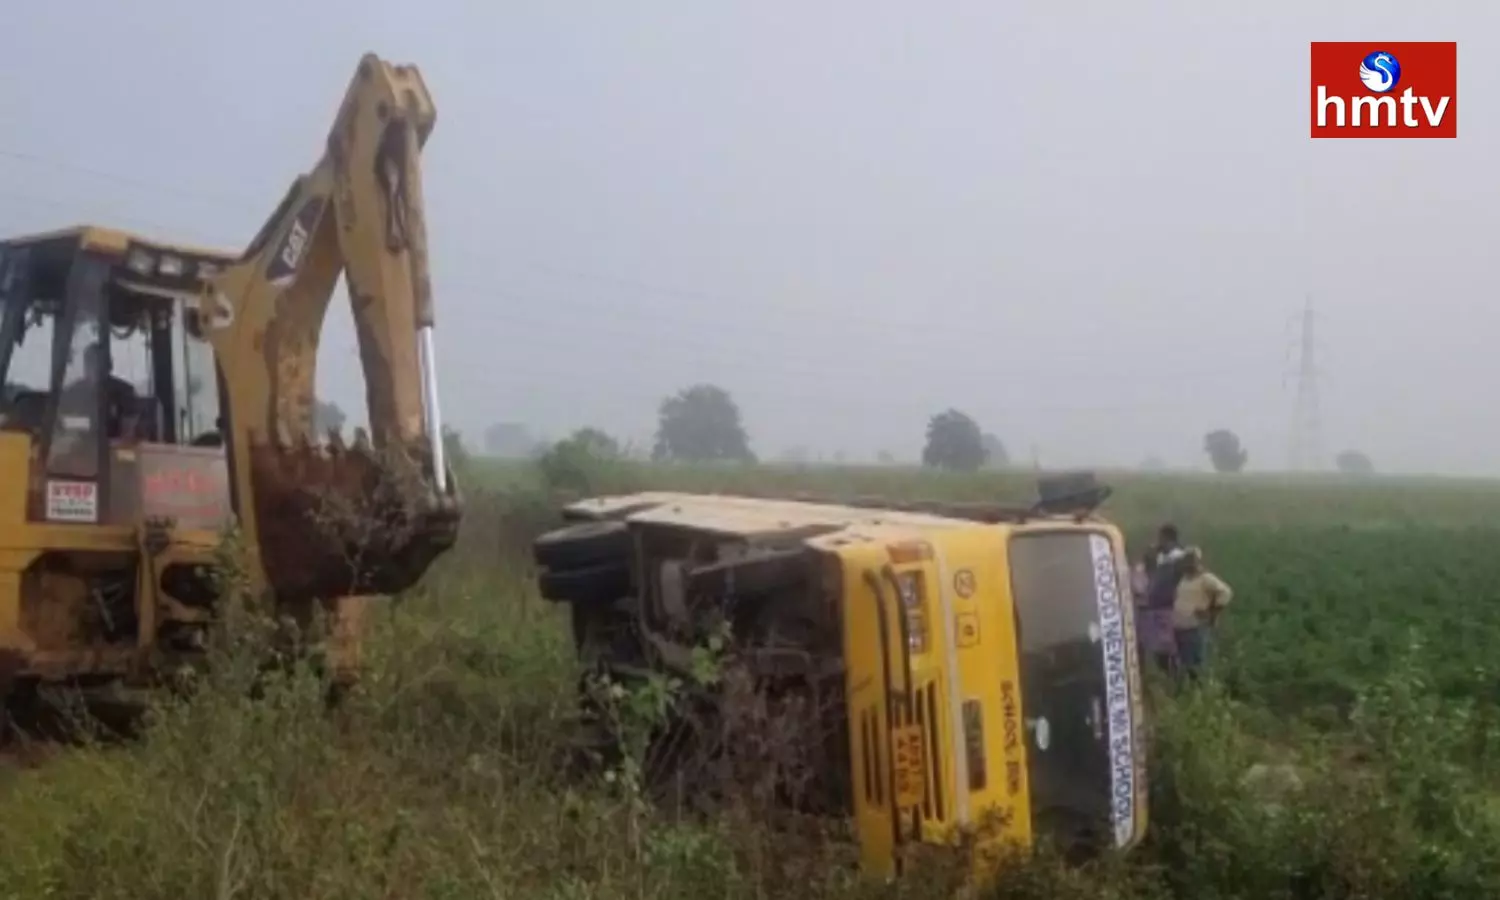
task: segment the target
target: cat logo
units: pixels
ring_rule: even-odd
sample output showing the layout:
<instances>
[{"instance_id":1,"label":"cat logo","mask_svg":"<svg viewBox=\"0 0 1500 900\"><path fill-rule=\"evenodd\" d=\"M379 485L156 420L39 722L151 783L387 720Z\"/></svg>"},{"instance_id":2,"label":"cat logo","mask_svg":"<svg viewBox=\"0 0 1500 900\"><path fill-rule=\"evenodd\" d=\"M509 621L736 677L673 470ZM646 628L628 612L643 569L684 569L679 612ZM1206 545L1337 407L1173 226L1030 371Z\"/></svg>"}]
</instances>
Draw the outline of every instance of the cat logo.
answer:
<instances>
[{"instance_id":1,"label":"cat logo","mask_svg":"<svg viewBox=\"0 0 1500 900\"><path fill-rule=\"evenodd\" d=\"M308 197L298 211L267 267L266 278L273 286L284 289L292 284L296 277L301 263L321 220L327 204L325 195L318 194Z\"/></svg>"}]
</instances>

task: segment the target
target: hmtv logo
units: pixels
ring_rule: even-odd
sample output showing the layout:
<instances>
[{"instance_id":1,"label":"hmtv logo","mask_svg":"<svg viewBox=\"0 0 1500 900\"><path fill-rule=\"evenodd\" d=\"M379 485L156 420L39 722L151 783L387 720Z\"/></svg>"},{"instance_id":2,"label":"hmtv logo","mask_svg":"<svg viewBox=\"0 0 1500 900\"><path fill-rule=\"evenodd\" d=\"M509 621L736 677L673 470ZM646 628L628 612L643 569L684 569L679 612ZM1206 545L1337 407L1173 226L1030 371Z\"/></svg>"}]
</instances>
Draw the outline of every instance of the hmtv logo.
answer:
<instances>
[{"instance_id":1,"label":"hmtv logo","mask_svg":"<svg viewBox=\"0 0 1500 900\"><path fill-rule=\"evenodd\" d=\"M1457 42L1393 42L1389 43L1311 42L1311 138L1455 138L1457 134Z\"/></svg>"}]
</instances>

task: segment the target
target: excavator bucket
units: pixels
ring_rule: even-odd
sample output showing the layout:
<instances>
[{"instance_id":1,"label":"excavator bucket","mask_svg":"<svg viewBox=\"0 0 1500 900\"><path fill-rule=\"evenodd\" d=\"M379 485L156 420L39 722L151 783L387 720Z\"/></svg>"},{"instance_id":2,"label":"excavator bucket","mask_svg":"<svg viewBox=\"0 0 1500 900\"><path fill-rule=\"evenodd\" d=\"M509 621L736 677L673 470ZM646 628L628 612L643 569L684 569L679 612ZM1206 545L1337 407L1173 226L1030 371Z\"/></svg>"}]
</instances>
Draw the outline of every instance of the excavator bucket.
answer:
<instances>
[{"instance_id":1,"label":"excavator bucket","mask_svg":"<svg viewBox=\"0 0 1500 900\"><path fill-rule=\"evenodd\" d=\"M316 167L299 177L241 257L208 285L200 302L205 330L215 349L230 412L229 449L234 479L242 525L258 550L264 579L282 600L364 593L392 593L405 589L456 539L461 505L443 449L434 342L434 322L420 166L421 151L435 121L435 109L418 70L366 55L361 61L328 135L326 150ZM315 371L323 321L341 275L351 304L366 388L369 434L346 444L337 434L322 442L313 432Z\"/></svg>"},{"instance_id":2,"label":"excavator bucket","mask_svg":"<svg viewBox=\"0 0 1500 900\"><path fill-rule=\"evenodd\" d=\"M298 442L289 446L262 444L252 450L251 465L260 559L269 586L282 600L367 594L394 594L412 587L441 554L455 543L460 516L459 503L453 493L438 494L424 469L430 470L430 457L392 448L377 451L361 431L351 446L336 439L324 444Z\"/></svg>"}]
</instances>

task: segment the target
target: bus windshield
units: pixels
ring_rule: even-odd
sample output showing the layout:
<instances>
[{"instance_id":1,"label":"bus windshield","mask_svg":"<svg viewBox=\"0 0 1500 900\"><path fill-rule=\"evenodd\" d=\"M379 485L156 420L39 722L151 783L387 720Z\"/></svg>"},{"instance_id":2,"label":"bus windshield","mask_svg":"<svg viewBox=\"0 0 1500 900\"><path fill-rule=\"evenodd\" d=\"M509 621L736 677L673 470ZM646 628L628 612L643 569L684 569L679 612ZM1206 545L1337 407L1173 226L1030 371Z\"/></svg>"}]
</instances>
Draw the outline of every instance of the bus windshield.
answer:
<instances>
[{"instance_id":1,"label":"bus windshield","mask_svg":"<svg viewBox=\"0 0 1500 900\"><path fill-rule=\"evenodd\" d=\"M1021 657L1021 686L1032 790L1034 827L1044 832L1063 828L1096 834L1099 828L1110 828L1118 845L1129 841L1133 828L1135 802L1132 699L1129 693L1117 567L1111 542L1104 534L1077 530L1043 530L1013 535L1010 545L1011 576Z\"/></svg>"}]
</instances>

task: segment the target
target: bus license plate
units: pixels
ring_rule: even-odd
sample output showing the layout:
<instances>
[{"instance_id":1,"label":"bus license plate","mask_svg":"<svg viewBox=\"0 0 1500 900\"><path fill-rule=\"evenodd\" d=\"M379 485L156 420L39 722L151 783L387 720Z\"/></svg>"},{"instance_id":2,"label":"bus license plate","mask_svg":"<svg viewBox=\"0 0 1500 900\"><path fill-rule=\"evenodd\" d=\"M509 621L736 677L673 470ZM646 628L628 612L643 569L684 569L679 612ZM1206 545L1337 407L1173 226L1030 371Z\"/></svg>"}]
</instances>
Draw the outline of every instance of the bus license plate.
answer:
<instances>
[{"instance_id":1,"label":"bus license plate","mask_svg":"<svg viewBox=\"0 0 1500 900\"><path fill-rule=\"evenodd\" d=\"M894 730L894 760L896 805L902 809L920 805L925 793L925 774L923 734L917 725L902 725Z\"/></svg>"}]
</instances>

